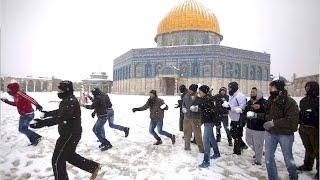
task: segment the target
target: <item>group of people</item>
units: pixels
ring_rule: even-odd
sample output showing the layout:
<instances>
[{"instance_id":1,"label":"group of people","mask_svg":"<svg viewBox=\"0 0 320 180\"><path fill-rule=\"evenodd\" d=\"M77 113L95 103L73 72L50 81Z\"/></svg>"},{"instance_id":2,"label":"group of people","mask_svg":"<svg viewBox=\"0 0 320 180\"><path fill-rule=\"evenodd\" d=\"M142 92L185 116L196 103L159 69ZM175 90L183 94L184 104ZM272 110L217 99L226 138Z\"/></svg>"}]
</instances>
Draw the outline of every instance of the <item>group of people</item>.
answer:
<instances>
[{"instance_id":1,"label":"group of people","mask_svg":"<svg viewBox=\"0 0 320 180\"><path fill-rule=\"evenodd\" d=\"M184 85L180 86L181 97L176 108L180 108L179 130L184 133L184 150L191 151L191 139L193 134L200 153L204 153L204 160L198 167L203 168L210 166L210 159L216 159L220 157L220 153L218 144L221 140L221 127L223 126L226 133L229 146L233 146L233 153L241 156L241 152L249 147L254 151L253 164L261 166L263 154L264 155L269 180L278 180L278 175L275 160L275 153L278 143L281 148L290 179L294 180L298 179L297 171L311 171L316 160L317 171L315 178L319 180L319 82L309 82L305 85L306 95L300 102L300 110L295 100L289 96L283 81L274 79L269 85L270 97L264 100L261 90L253 86L248 102L245 95L240 92L238 82L230 82L227 88L221 87L217 95L213 95L212 90L206 84L199 87L195 84L191 84L188 89ZM56 144L52 159L53 172L56 180L63 180L68 179L66 168L66 161L92 174L91 179L96 178L101 168L101 164L85 158L76 153L76 148L81 138L82 131L81 122L81 107L94 110L91 115L93 119L97 114L97 120L93 128L93 132L101 143L99 147L102 152L113 147L105 136L104 124L108 121L110 127L124 132L126 138L129 134L129 128L114 124L114 113L109 96L96 87L92 91L93 97L89 96L93 104L80 103L73 93L73 86L71 81L61 81L58 86L58 96L61 100L58 109L53 111L44 111L42 106L35 100L20 90L18 82L8 83L7 92L14 98L13 102L1 97L3 102L17 107L20 116L19 123L19 131L27 136L31 144L35 146L40 142L41 136L28 128L30 127L36 129L48 126L58 125L59 137ZM150 110L150 119L149 132L156 140L155 145L162 145L162 140L155 131L156 126L158 133L171 139L173 145L176 141L176 136L163 130L164 113L169 107L157 94L156 90L151 90L147 102L142 107L132 108L132 112ZM299 123L299 133L306 151L303 165L296 167L292 151L294 135L298 128ZM42 113L40 118L34 119L34 111L32 104ZM243 138L244 127L246 131L245 142ZM214 126L216 130L216 135L213 134ZM203 135L201 129L204 124L204 130ZM213 154L209 153L213 147ZM229 130L229 117L231 121ZM31 120L35 122L30 124Z\"/></svg>"},{"instance_id":2,"label":"group of people","mask_svg":"<svg viewBox=\"0 0 320 180\"><path fill-rule=\"evenodd\" d=\"M312 81L305 84L306 95L300 102L300 110L295 100L289 96L283 81L279 80L274 80L269 85L270 95L268 99L264 99L261 90L255 87L252 87L249 100L240 92L238 83L232 82L228 84L228 89L224 87L220 88L218 94L212 96L212 89L205 85L199 86L195 84L191 84L188 89L183 85L180 86L181 98L178 102L178 107L180 107L180 113L179 130L184 132L185 150L190 150L190 142L192 131L193 133L200 153L204 153L204 160L199 166L201 169L210 166L210 159L215 159L220 157L219 147L217 142L221 142L221 123L223 126L227 136L229 146L233 146L233 153L241 156L241 152L249 147L254 151L253 160L253 165L261 165L263 154L265 157L265 161L269 180L277 180L278 176L275 158L275 152L278 144L280 144L286 166L289 173L289 178L293 180L298 179L298 171L311 171L316 159L316 168L317 172L313 178L319 179L319 86L318 82ZM305 148L305 153L304 164L297 167L294 160L292 149L294 138L294 134L297 130L299 125L299 133ZM201 125L204 124L204 134L201 133ZM242 138L245 127L245 142ZM213 132L214 125L216 128L216 137ZM213 155L210 156L210 149L213 148ZM229 116L231 121L229 130Z\"/></svg>"}]
</instances>

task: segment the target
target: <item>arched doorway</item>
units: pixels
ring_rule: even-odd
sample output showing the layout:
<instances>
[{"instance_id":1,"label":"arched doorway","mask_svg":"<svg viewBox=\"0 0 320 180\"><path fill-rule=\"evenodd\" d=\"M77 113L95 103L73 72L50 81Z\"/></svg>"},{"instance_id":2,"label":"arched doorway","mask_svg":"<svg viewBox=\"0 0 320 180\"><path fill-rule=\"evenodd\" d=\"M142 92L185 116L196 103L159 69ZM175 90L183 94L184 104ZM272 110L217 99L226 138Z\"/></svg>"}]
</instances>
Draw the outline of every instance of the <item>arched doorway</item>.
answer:
<instances>
[{"instance_id":1,"label":"arched doorway","mask_svg":"<svg viewBox=\"0 0 320 180\"><path fill-rule=\"evenodd\" d=\"M31 80L28 81L27 90L29 92L34 92L34 82Z\"/></svg>"},{"instance_id":2,"label":"arched doorway","mask_svg":"<svg viewBox=\"0 0 320 180\"><path fill-rule=\"evenodd\" d=\"M41 92L42 90L41 83L38 79L35 84L35 92Z\"/></svg>"}]
</instances>

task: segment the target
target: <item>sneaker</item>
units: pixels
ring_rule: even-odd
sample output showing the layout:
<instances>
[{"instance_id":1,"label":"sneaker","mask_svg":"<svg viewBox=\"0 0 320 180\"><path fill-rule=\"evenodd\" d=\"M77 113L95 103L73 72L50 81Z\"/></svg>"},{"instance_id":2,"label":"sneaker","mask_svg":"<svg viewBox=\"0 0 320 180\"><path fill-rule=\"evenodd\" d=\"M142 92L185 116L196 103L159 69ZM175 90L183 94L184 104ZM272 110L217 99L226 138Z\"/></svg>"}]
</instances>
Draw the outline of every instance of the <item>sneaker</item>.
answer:
<instances>
[{"instance_id":1,"label":"sneaker","mask_svg":"<svg viewBox=\"0 0 320 180\"><path fill-rule=\"evenodd\" d=\"M211 163L203 161L202 164L201 164L197 167L202 168L207 168L211 165L209 164Z\"/></svg>"},{"instance_id":2,"label":"sneaker","mask_svg":"<svg viewBox=\"0 0 320 180\"><path fill-rule=\"evenodd\" d=\"M176 144L175 143L176 138L175 135L172 135L171 140L172 140L172 144Z\"/></svg>"},{"instance_id":3,"label":"sneaker","mask_svg":"<svg viewBox=\"0 0 320 180\"><path fill-rule=\"evenodd\" d=\"M33 143L32 141L30 145L35 146L37 146L40 141L41 141L42 137L37 138Z\"/></svg>"},{"instance_id":4,"label":"sneaker","mask_svg":"<svg viewBox=\"0 0 320 180\"><path fill-rule=\"evenodd\" d=\"M212 154L214 155L210 156L210 159L216 159L220 157L220 153L216 153L218 154Z\"/></svg>"},{"instance_id":5,"label":"sneaker","mask_svg":"<svg viewBox=\"0 0 320 180\"><path fill-rule=\"evenodd\" d=\"M158 140L152 145L158 145L162 144L162 140Z\"/></svg>"},{"instance_id":6,"label":"sneaker","mask_svg":"<svg viewBox=\"0 0 320 180\"><path fill-rule=\"evenodd\" d=\"M128 137L129 133L129 129L131 128L127 128L124 130L125 136L126 137Z\"/></svg>"},{"instance_id":7,"label":"sneaker","mask_svg":"<svg viewBox=\"0 0 320 180\"><path fill-rule=\"evenodd\" d=\"M300 165L302 166L297 167L297 170L302 171L312 171L312 168L307 167L304 165Z\"/></svg>"},{"instance_id":8,"label":"sneaker","mask_svg":"<svg viewBox=\"0 0 320 180\"><path fill-rule=\"evenodd\" d=\"M105 144L107 145L103 145L100 149L101 151L105 151L112 148L113 146L110 144Z\"/></svg>"},{"instance_id":9,"label":"sneaker","mask_svg":"<svg viewBox=\"0 0 320 180\"><path fill-rule=\"evenodd\" d=\"M92 180L96 179L96 178L98 174L101 169L101 165L99 164L96 169L92 172L92 177L91 175L90 180Z\"/></svg>"}]
</instances>

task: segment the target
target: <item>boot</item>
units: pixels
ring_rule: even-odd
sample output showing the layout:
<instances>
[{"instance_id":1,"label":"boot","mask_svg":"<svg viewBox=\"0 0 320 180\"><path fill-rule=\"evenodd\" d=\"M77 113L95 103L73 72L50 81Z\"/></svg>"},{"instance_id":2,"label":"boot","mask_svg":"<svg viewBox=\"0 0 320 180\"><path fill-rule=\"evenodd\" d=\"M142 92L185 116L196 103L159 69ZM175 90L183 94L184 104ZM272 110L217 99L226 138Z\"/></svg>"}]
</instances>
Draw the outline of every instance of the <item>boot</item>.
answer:
<instances>
[{"instance_id":1,"label":"boot","mask_svg":"<svg viewBox=\"0 0 320 180\"><path fill-rule=\"evenodd\" d=\"M99 171L101 170L101 165L99 164L96 169L92 172L92 177L91 175L90 180L92 180L96 179L97 176Z\"/></svg>"},{"instance_id":2,"label":"boot","mask_svg":"<svg viewBox=\"0 0 320 180\"><path fill-rule=\"evenodd\" d=\"M298 167L297 166L297 170L302 171L312 171L312 166L311 168L306 166L304 164L302 165Z\"/></svg>"},{"instance_id":3,"label":"boot","mask_svg":"<svg viewBox=\"0 0 320 180\"><path fill-rule=\"evenodd\" d=\"M110 144L104 144L106 145L102 145L100 149L101 151L105 151L112 148L113 146Z\"/></svg>"},{"instance_id":4,"label":"boot","mask_svg":"<svg viewBox=\"0 0 320 180\"><path fill-rule=\"evenodd\" d=\"M124 130L125 136L126 137L128 137L129 133L129 129L131 128L127 128Z\"/></svg>"},{"instance_id":5,"label":"boot","mask_svg":"<svg viewBox=\"0 0 320 180\"><path fill-rule=\"evenodd\" d=\"M217 142L221 142L221 135L219 134L217 134L216 138Z\"/></svg>"},{"instance_id":6,"label":"boot","mask_svg":"<svg viewBox=\"0 0 320 180\"><path fill-rule=\"evenodd\" d=\"M42 137L37 138L33 143L32 141L30 145L35 146L37 146L40 141L41 141Z\"/></svg>"},{"instance_id":7,"label":"boot","mask_svg":"<svg viewBox=\"0 0 320 180\"><path fill-rule=\"evenodd\" d=\"M162 144L162 140L160 140L162 139L158 140L152 145L158 145Z\"/></svg>"},{"instance_id":8,"label":"boot","mask_svg":"<svg viewBox=\"0 0 320 180\"><path fill-rule=\"evenodd\" d=\"M197 167L202 168L207 168L211 165L209 164L211 163L203 161L202 164L201 164Z\"/></svg>"},{"instance_id":9,"label":"boot","mask_svg":"<svg viewBox=\"0 0 320 180\"><path fill-rule=\"evenodd\" d=\"M176 144L175 143L176 138L175 135L172 135L171 140L172 140L172 144Z\"/></svg>"}]
</instances>

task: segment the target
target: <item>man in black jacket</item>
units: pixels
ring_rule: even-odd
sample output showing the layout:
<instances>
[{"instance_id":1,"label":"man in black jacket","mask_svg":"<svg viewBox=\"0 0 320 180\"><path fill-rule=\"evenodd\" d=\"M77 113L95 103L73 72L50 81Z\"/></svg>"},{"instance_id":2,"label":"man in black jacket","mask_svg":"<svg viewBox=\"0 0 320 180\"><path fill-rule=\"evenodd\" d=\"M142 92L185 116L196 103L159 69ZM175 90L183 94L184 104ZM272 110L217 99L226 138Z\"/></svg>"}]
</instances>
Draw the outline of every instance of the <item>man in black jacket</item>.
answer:
<instances>
[{"instance_id":1,"label":"man in black jacket","mask_svg":"<svg viewBox=\"0 0 320 180\"><path fill-rule=\"evenodd\" d=\"M181 85L179 88L180 94L181 92L180 97L181 99L178 100L178 103L176 107L174 108L180 108L179 126L179 130L183 132L183 126L184 114L182 110L182 104L183 98L188 91L185 85Z\"/></svg>"},{"instance_id":2,"label":"man in black jacket","mask_svg":"<svg viewBox=\"0 0 320 180\"><path fill-rule=\"evenodd\" d=\"M299 125L300 123L299 131L303 144L305 148L305 153L304 164L298 167L297 170L304 171L311 171L313 167L314 163L314 159L316 159L316 166L317 172L314 179L319 179L319 86L318 82L311 81L306 83L305 88L306 92L306 96L300 101L300 106Z\"/></svg>"},{"instance_id":3,"label":"man in black jacket","mask_svg":"<svg viewBox=\"0 0 320 180\"><path fill-rule=\"evenodd\" d=\"M57 140L52 159L53 172L56 180L68 180L68 177L66 169L66 161L75 166L88 172L92 173L91 179L95 179L98 173L101 168L100 164L91 160L85 158L76 153L76 147L79 142L81 138L82 129L81 124L81 112L79 103L77 99L73 94L73 86L71 81L61 81L58 87L58 97L62 100L59 105L59 109L52 111L47 112L43 110L43 116L44 120L38 119L33 119L37 123L30 124L30 128L41 128L45 126L52 126L58 124L58 129L60 136Z\"/></svg>"},{"instance_id":4,"label":"man in black jacket","mask_svg":"<svg viewBox=\"0 0 320 180\"><path fill-rule=\"evenodd\" d=\"M104 125L106 123L107 119L107 107L106 98L98 88L95 88L91 91L94 97L92 100L94 102L90 105L82 105L86 108L88 109L92 109L96 110L92 113L92 117L94 117L95 112L96 113L98 117L98 118L92 130L94 132L101 144L99 147L101 150L102 151L108 150L108 149L112 148L112 146L110 142L105 138L105 134Z\"/></svg>"},{"instance_id":5,"label":"man in black jacket","mask_svg":"<svg viewBox=\"0 0 320 180\"><path fill-rule=\"evenodd\" d=\"M204 150L204 158L203 162L198 166L201 168L206 168L211 165L210 164L210 159L215 159L220 157L220 155L219 148L213 133L213 129L214 125L218 123L217 115L214 98L209 93L210 88L208 86L204 85L199 88L199 95L201 98L201 102L199 106L191 107L189 109L195 112L199 110L201 113L201 119L204 124L204 132L203 136ZM212 146L214 154L210 157L210 150Z\"/></svg>"},{"instance_id":6,"label":"man in black jacket","mask_svg":"<svg viewBox=\"0 0 320 180\"><path fill-rule=\"evenodd\" d=\"M221 130L220 132L221 126L221 121L222 123L227 135L229 146L232 146L232 139L230 131L229 127L228 129L229 124L228 113L228 109L222 106L222 105L225 101L227 102L229 101L229 97L227 94L227 90L225 87L221 87L218 94L214 96L215 102L216 100L217 113L219 121L219 125L217 126L216 127L216 138L217 142L220 142L221 140Z\"/></svg>"},{"instance_id":7,"label":"man in black jacket","mask_svg":"<svg viewBox=\"0 0 320 180\"><path fill-rule=\"evenodd\" d=\"M248 101L244 112L246 113L247 120L246 137L246 141L249 146L253 150L255 154L254 156L254 160L253 164L257 165L261 165L263 153L264 138L265 130L263 126L264 123L266 122L264 118L259 117L258 119L257 114L264 114L265 112L265 107L267 100L263 98L263 95L261 90L259 90L255 87L253 87L250 95L251 97L249 101Z\"/></svg>"}]
</instances>

